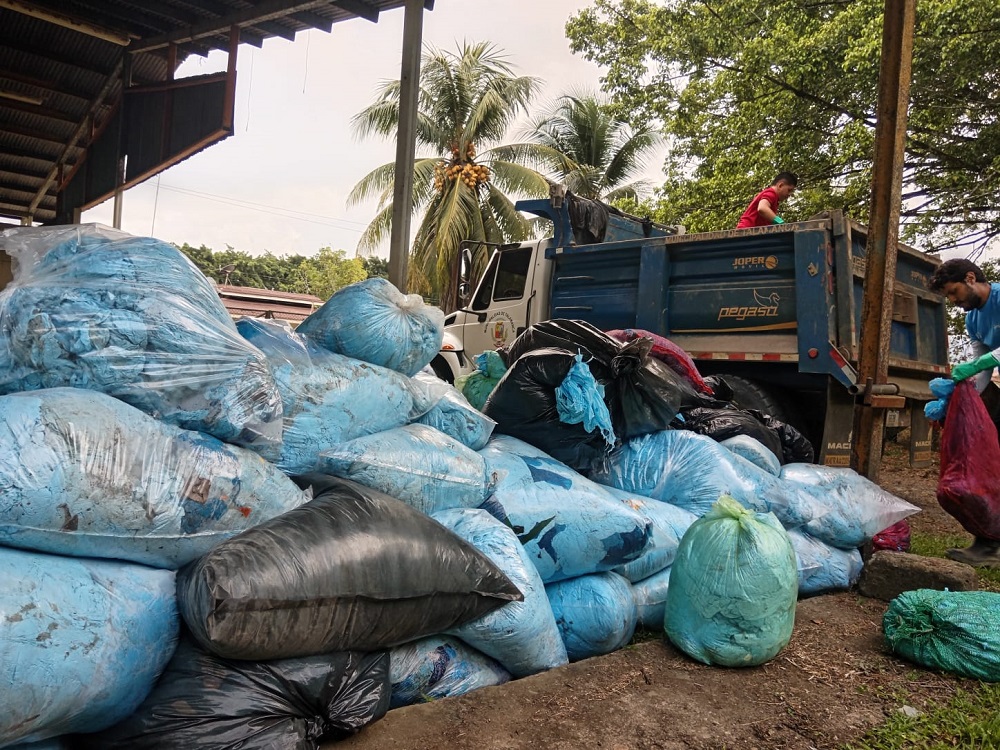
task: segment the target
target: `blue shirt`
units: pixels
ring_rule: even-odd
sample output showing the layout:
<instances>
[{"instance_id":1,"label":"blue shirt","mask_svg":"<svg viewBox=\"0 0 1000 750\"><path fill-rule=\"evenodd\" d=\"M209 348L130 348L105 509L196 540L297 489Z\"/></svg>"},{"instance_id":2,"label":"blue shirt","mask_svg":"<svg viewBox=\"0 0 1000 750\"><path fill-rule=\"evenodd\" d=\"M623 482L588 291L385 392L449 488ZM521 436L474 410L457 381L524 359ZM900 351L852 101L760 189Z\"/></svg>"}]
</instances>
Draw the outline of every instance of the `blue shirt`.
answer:
<instances>
[{"instance_id":1,"label":"blue shirt","mask_svg":"<svg viewBox=\"0 0 1000 750\"><path fill-rule=\"evenodd\" d=\"M1000 348L1000 283L992 283L990 293L984 305L967 313L965 322L967 332L971 339L985 345L985 351L992 351Z\"/></svg>"}]
</instances>

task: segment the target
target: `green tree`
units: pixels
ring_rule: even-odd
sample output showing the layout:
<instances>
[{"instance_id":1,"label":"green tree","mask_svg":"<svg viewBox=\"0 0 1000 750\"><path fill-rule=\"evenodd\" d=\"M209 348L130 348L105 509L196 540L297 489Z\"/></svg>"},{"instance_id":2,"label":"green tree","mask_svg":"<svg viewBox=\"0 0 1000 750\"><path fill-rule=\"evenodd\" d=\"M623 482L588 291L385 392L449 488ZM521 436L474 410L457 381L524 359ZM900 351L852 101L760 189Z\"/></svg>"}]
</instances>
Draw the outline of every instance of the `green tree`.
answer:
<instances>
[{"instance_id":1,"label":"green tree","mask_svg":"<svg viewBox=\"0 0 1000 750\"><path fill-rule=\"evenodd\" d=\"M844 208L852 217L865 222L869 208L873 139L881 45L883 0L816 1L778 0L763 5L737 0L700 1L594 0L592 6L573 17L566 27L573 49L608 69L602 85L622 115L634 122L661 121L670 147L661 201L675 215L663 218L700 230L732 227L752 195L785 168L799 173L801 187L785 216L805 217L821 209ZM940 249L957 246L979 248L1000 232L1000 215L995 198L1000 191L1000 99L994 61L1000 53L1000 5L993 0L919 0L904 175L903 236Z\"/></svg>"},{"instance_id":2,"label":"green tree","mask_svg":"<svg viewBox=\"0 0 1000 750\"><path fill-rule=\"evenodd\" d=\"M412 211L422 213L411 248L407 291L438 297L446 307L454 297L454 268L461 241L516 242L532 236L532 222L517 212L508 194L547 195L548 183L534 170L504 158L507 152L494 150L518 115L525 111L540 82L536 78L516 75L504 56L489 43L464 44L455 52L428 48L423 55L420 75L416 135L418 146L430 152L415 159ZM354 187L348 199L352 205L377 197L379 211L360 239L359 250L373 249L389 236L391 227L394 162L374 169ZM397 136L400 111L400 82L391 80L382 86L375 101L354 118L355 130L361 135ZM481 266L488 254L481 245L476 253L476 263Z\"/></svg>"},{"instance_id":3,"label":"green tree","mask_svg":"<svg viewBox=\"0 0 1000 750\"><path fill-rule=\"evenodd\" d=\"M371 255L363 258L364 267L368 278L379 277L388 279L388 260L379 256Z\"/></svg>"},{"instance_id":4,"label":"green tree","mask_svg":"<svg viewBox=\"0 0 1000 750\"><path fill-rule=\"evenodd\" d=\"M659 141L657 132L645 124L633 129L615 116L612 110L595 94L562 96L549 111L533 122L525 134L527 142L506 147L509 158L536 166L554 181L563 183L575 194L585 198L612 201L624 198L635 198L648 187L644 181L633 179L645 167L644 158Z\"/></svg>"},{"instance_id":5,"label":"green tree","mask_svg":"<svg viewBox=\"0 0 1000 750\"><path fill-rule=\"evenodd\" d=\"M368 278L363 259L355 257L347 259L345 250L333 250L329 247L323 247L318 254L307 259L303 266L303 271L307 285L308 292L326 300L335 292L341 288Z\"/></svg>"}]
</instances>

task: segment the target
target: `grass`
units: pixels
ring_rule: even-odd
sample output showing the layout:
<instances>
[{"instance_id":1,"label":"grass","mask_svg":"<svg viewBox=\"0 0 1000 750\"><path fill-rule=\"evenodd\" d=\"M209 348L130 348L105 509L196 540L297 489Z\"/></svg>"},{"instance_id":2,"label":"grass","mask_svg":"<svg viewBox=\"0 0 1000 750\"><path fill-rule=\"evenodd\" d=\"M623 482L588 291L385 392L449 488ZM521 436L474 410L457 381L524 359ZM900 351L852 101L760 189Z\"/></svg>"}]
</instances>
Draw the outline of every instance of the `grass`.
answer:
<instances>
[{"instance_id":1,"label":"grass","mask_svg":"<svg viewBox=\"0 0 1000 750\"><path fill-rule=\"evenodd\" d=\"M923 556L945 558L945 549L968 546L970 540L968 535L934 535L918 532L913 532L911 538L911 553ZM976 568L979 576L980 588L984 590L1000 592L1000 570L984 568ZM1000 748L1000 738L998 738L996 747Z\"/></svg>"},{"instance_id":2,"label":"grass","mask_svg":"<svg viewBox=\"0 0 1000 750\"><path fill-rule=\"evenodd\" d=\"M894 714L882 725L868 732L860 741L843 746L843 750L941 750L959 748L967 750L994 750L1000 746L1000 684L983 684L972 692L960 691L945 705L929 705L918 716L909 717L901 713Z\"/></svg>"}]
</instances>

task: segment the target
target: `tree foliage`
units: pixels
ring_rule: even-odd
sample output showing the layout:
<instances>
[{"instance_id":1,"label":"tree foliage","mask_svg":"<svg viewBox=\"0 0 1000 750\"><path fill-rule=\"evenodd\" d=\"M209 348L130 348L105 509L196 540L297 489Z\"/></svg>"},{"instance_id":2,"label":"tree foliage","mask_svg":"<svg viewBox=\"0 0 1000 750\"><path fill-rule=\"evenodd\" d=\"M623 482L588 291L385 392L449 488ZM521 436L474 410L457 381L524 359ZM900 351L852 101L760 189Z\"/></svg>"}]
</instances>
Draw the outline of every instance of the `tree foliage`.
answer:
<instances>
[{"instance_id":1,"label":"tree foliage","mask_svg":"<svg viewBox=\"0 0 1000 750\"><path fill-rule=\"evenodd\" d=\"M856 220L868 220L884 0L774 0L766 4L734 0L594 0L592 6L575 15L566 26L573 49L608 69L602 84L621 114L637 125L654 119L662 123L670 148L659 205L661 220L682 223L697 231L732 227L752 196L782 170L797 171L801 189L783 212L786 218L804 218L822 209L843 208ZM936 250L959 247L977 251L1000 232L997 196L1000 191L1000 84L995 63L1000 53L1000 4L993 0L919 0L918 5L904 174L903 237Z\"/></svg>"},{"instance_id":2,"label":"tree foliage","mask_svg":"<svg viewBox=\"0 0 1000 750\"><path fill-rule=\"evenodd\" d=\"M419 85L416 136L418 147L429 152L415 160L412 212L422 212L411 248L407 290L438 298L446 308L455 295L453 273L461 241L504 242L523 240L533 235L532 223L515 210L511 195L547 195L548 184L538 172L509 160L490 147L498 146L511 124L526 109L540 82L536 78L516 75L504 56L489 43L462 44L456 52L427 48L422 59ZM362 235L358 250L374 249L391 234L394 162L374 169L354 187L348 199L353 205L376 197L379 211ZM353 118L358 134L396 137L400 114L400 81L389 81L382 86L374 102ZM482 266L489 252L480 244L476 253L476 264Z\"/></svg>"},{"instance_id":3,"label":"tree foliage","mask_svg":"<svg viewBox=\"0 0 1000 750\"><path fill-rule=\"evenodd\" d=\"M312 294L325 300L342 287L369 277L368 269L378 270L379 266L368 259L348 258L345 251L322 248L316 255L307 257L302 255L276 256L270 253L257 256L228 247L223 251L214 251L203 245L196 248L185 243L179 248L205 275L215 279L218 283L295 293Z\"/></svg>"}]
</instances>

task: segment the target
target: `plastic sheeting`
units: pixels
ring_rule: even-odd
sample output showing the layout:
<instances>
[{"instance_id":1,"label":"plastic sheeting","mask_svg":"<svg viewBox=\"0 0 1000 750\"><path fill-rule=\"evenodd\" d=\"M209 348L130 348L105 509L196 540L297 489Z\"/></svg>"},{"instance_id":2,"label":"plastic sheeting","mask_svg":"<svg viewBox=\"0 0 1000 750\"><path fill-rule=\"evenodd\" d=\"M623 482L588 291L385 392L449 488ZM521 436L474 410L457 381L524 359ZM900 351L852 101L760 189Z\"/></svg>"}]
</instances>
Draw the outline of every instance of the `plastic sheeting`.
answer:
<instances>
[{"instance_id":1,"label":"plastic sheeting","mask_svg":"<svg viewBox=\"0 0 1000 750\"><path fill-rule=\"evenodd\" d=\"M496 660L515 677L523 677L566 664L568 659L544 586L526 551L510 529L484 511L454 509L435 514L434 518L490 558L523 593L523 601L511 602L488 614L459 627L453 628L449 632L474 648Z\"/></svg>"},{"instance_id":2,"label":"plastic sheeting","mask_svg":"<svg viewBox=\"0 0 1000 750\"><path fill-rule=\"evenodd\" d=\"M355 439L339 447L321 453L319 457L319 471L354 481L385 493L425 513L460 507L474 508L480 506L493 491L493 482L482 456L437 430L420 424L413 424Z\"/></svg>"},{"instance_id":3,"label":"plastic sheeting","mask_svg":"<svg viewBox=\"0 0 1000 750\"><path fill-rule=\"evenodd\" d=\"M883 618L883 629L887 643L894 653L922 666L954 673L964 677L992 682L1000 682L1000 594L982 591L956 592L919 589L902 593L891 602Z\"/></svg>"},{"instance_id":4,"label":"plastic sheeting","mask_svg":"<svg viewBox=\"0 0 1000 750\"><path fill-rule=\"evenodd\" d=\"M385 279L374 277L340 289L321 307L300 324L297 330L330 351L397 371L410 376L415 375L436 356L443 342L444 313L438 308L426 305L418 294L404 295Z\"/></svg>"},{"instance_id":5,"label":"plastic sheeting","mask_svg":"<svg viewBox=\"0 0 1000 750\"><path fill-rule=\"evenodd\" d=\"M703 663L730 667L759 665L769 661L786 646L792 635L798 586L795 554L787 534L773 514L753 513L729 497L722 497L710 512L694 523L683 538L670 574L670 591L665 610L665 630L672 643L691 657Z\"/></svg>"},{"instance_id":6,"label":"plastic sheeting","mask_svg":"<svg viewBox=\"0 0 1000 750\"><path fill-rule=\"evenodd\" d=\"M178 579L178 596L182 614L197 643L221 657L240 659L276 659L335 651L380 649L403 643L473 620L511 601L519 601L522 593L486 556L422 513L389 496L343 479L313 474L300 480L313 487L314 500L218 546L195 564L184 569Z\"/></svg>"},{"instance_id":7,"label":"plastic sheeting","mask_svg":"<svg viewBox=\"0 0 1000 750\"><path fill-rule=\"evenodd\" d=\"M758 440L747 435L738 435L720 441L720 445L754 464L772 475L780 476L781 464L776 455Z\"/></svg>"},{"instance_id":8,"label":"plastic sheeting","mask_svg":"<svg viewBox=\"0 0 1000 750\"><path fill-rule=\"evenodd\" d=\"M486 351L472 358L477 368L473 372L455 379L455 385L476 409L482 410L488 397L507 369L506 365L497 351Z\"/></svg>"},{"instance_id":9,"label":"plastic sheeting","mask_svg":"<svg viewBox=\"0 0 1000 750\"><path fill-rule=\"evenodd\" d=\"M480 688L504 684L511 679L511 674L493 659L479 652L455 638L435 636L395 647L390 651L392 694L390 708L394 708L458 696Z\"/></svg>"},{"instance_id":10,"label":"plastic sheeting","mask_svg":"<svg viewBox=\"0 0 1000 750\"><path fill-rule=\"evenodd\" d=\"M431 409L417 420L418 423L433 427L463 444L473 450L480 450L486 445L496 426L496 422L472 406L460 392L453 387L445 384L434 376L429 376L420 373L414 378L429 386L430 392L440 392L444 388L444 394Z\"/></svg>"},{"instance_id":11,"label":"plastic sheeting","mask_svg":"<svg viewBox=\"0 0 1000 750\"><path fill-rule=\"evenodd\" d=\"M0 397L0 544L70 555L130 560L164 568L176 568L198 557L226 538L304 503L307 496L272 465L253 452L223 443L210 436L165 424L114 398L91 391L65 388L30 392Z\"/></svg>"},{"instance_id":12,"label":"plastic sheeting","mask_svg":"<svg viewBox=\"0 0 1000 750\"><path fill-rule=\"evenodd\" d=\"M798 570L799 596L809 596L829 591L847 589L854 585L859 579L863 566L862 554L858 549L844 550L833 547L798 530L789 530L788 534L796 554Z\"/></svg>"},{"instance_id":13,"label":"plastic sheeting","mask_svg":"<svg viewBox=\"0 0 1000 750\"><path fill-rule=\"evenodd\" d=\"M639 558L614 570L632 582L640 581L670 566L675 558L679 543L684 534L698 517L692 513L671 504L643 497L614 488L608 488L611 494L651 521L651 537L646 549Z\"/></svg>"},{"instance_id":14,"label":"plastic sheeting","mask_svg":"<svg viewBox=\"0 0 1000 750\"><path fill-rule=\"evenodd\" d=\"M130 715L148 693L172 654L179 629L174 590L174 573L126 563L78 559L0 548L0 611L3 615L0 631L0 683L3 687L3 709L0 713L0 747L17 742L37 741L67 733L98 731Z\"/></svg>"},{"instance_id":15,"label":"plastic sheeting","mask_svg":"<svg viewBox=\"0 0 1000 750\"><path fill-rule=\"evenodd\" d=\"M230 661L210 655L185 638L153 692L129 718L106 731L78 738L80 750L315 750L323 741L343 739L383 716L390 706L389 659L385 651L368 654L350 652L262 662Z\"/></svg>"},{"instance_id":16,"label":"plastic sheeting","mask_svg":"<svg viewBox=\"0 0 1000 750\"><path fill-rule=\"evenodd\" d=\"M783 481L723 447L710 438L681 430L667 430L632 440L611 456L606 465L590 474L596 481L676 505L699 515L704 515L723 494L728 494L744 506L757 511L774 513L784 526L791 528L804 525L825 512L822 498L810 487Z\"/></svg>"},{"instance_id":17,"label":"plastic sheeting","mask_svg":"<svg viewBox=\"0 0 1000 750\"><path fill-rule=\"evenodd\" d=\"M664 627L666 602L669 594L670 568L666 568L646 578L632 584L633 597L637 606L638 624L645 629L659 631Z\"/></svg>"},{"instance_id":18,"label":"plastic sheeting","mask_svg":"<svg viewBox=\"0 0 1000 750\"><path fill-rule=\"evenodd\" d=\"M630 583L617 573L607 572L554 583L545 587L570 662L612 652L628 644L635 632L638 615Z\"/></svg>"},{"instance_id":19,"label":"plastic sheeting","mask_svg":"<svg viewBox=\"0 0 1000 750\"><path fill-rule=\"evenodd\" d=\"M0 246L17 261L15 279L0 296L0 394L57 387L75 387L107 393L167 422L249 448L274 461L279 456L282 425L281 399L261 353L239 336L212 283L172 245L150 238L138 238L98 225L8 229L0 238Z\"/></svg>"},{"instance_id":20,"label":"plastic sheeting","mask_svg":"<svg viewBox=\"0 0 1000 750\"><path fill-rule=\"evenodd\" d=\"M802 530L833 546L849 550L862 546L881 530L919 511L918 507L890 493L851 469L830 467L808 464L785 464L780 475L786 481L807 485L816 489L828 512L806 524Z\"/></svg>"},{"instance_id":21,"label":"plastic sheeting","mask_svg":"<svg viewBox=\"0 0 1000 750\"><path fill-rule=\"evenodd\" d=\"M284 438L279 467L290 475L300 475L316 470L318 454L355 438L401 426L426 413L443 394L446 385L441 381L436 392L425 382L410 378L392 370L326 351L296 333L287 324L244 318L237 322L239 332L264 353L281 395L284 412Z\"/></svg>"}]
</instances>

